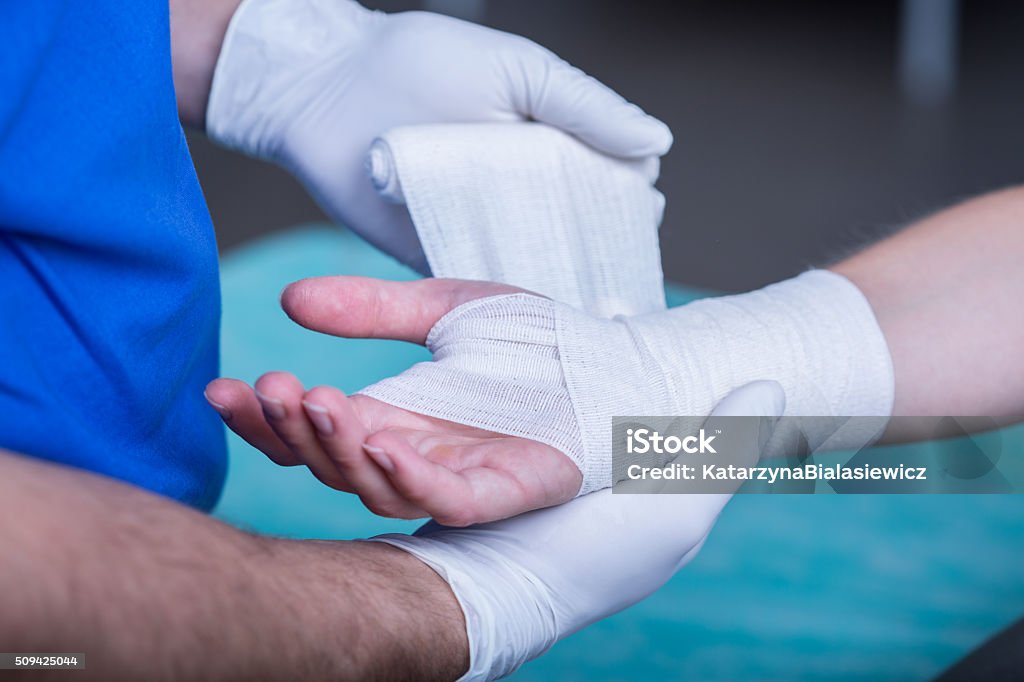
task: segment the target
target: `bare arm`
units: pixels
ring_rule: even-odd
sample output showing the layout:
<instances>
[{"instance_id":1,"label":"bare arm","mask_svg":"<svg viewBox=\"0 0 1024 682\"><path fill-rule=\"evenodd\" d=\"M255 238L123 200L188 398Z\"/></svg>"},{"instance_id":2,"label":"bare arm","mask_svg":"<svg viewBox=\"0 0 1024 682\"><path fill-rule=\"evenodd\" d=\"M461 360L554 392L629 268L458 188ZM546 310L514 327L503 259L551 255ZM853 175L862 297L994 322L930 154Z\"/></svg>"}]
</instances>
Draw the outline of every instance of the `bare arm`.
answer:
<instances>
[{"instance_id":1,"label":"bare arm","mask_svg":"<svg viewBox=\"0 0 1024 682\"><path fill-rule=\"evenodd\" d=\"M201 129L205 128L205 116L215 66L229 22L241 0L170 0L171 36L173 71L179 114L184 124Z\"/></svg>"},{"instance_id":2,"label":"bare arm","mask_svg":"<svg viewBox=\"0 0 1024 682\"><path fill-rule=\"evenodd\" d=\"M90 679L284 679L455 679L469 664L462 612L446 583L429 568L405 552L378 543L293 541L250 535L167 500L102 477L0 452L0 589L4 606L0 611L0 649L7 651L83 651Z\"/></svg>"},{"instance_id":3,"label":"bare arm","mask_svg":"<svg viewBox=\"0 0 1024 682\"><path fill-rule=\"evenodd\" d=\"M1024 410L1024 189L1017 188L985 195L936 214L842 262L831 269L853 281L869 299L889 346L896 375L894 415L1019 416Z\"/></svg>"}]
</instances>

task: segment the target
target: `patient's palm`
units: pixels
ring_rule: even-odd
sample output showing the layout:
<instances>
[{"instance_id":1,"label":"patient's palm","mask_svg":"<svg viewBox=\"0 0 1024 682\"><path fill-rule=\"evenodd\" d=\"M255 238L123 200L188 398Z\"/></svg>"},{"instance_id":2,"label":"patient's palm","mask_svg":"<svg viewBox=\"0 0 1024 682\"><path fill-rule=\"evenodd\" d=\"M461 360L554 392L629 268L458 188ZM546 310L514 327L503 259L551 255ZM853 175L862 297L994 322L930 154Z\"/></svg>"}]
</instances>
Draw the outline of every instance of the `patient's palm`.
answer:
<instances>
[{"instance_id":1,"label":"patient's palm","mask_svg":"<svg viewBox=\"0 0 1024 682\"><path fill-rule=\"evenodd\" d=\"M571 460L555 448L536 441L501 434L407 411L369 397L357 395L351 398L354 411L368 433L367 443L383 447L395 464L395 471L390 477L398 491L443 523L461 525L503 518L522 512L565 502L575 496L581 484L581 472ZM438 467L409 467L412 455Z\"/></svg>"}]
</instances>

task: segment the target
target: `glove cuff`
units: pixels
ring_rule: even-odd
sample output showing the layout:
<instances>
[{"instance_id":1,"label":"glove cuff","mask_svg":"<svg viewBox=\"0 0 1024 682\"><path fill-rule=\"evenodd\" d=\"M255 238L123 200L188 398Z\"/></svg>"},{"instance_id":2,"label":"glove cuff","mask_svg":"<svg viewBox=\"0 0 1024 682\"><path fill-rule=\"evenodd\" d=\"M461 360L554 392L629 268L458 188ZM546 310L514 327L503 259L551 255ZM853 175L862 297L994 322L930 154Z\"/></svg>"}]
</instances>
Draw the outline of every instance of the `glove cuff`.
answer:
<instances>
[{"instance_id":1,"label":"glove cuff","mask_svg":"<svg viewBox=\"0 0 1024 682\"><path fill-rule=\"evenodd\" d=\"M378 536L368 540L387 544L412 554L440 575L450 586L464 615L470 652L470 668L459 678L459 682L475 682L503 678L513 673L525 662L541 655L557 641L559 635L552 608L543 589L506 557L483 545L472 541L472 532L451 531L462 540L453 544L440 539L394 534Z\"/></svg>"}]
</instances>

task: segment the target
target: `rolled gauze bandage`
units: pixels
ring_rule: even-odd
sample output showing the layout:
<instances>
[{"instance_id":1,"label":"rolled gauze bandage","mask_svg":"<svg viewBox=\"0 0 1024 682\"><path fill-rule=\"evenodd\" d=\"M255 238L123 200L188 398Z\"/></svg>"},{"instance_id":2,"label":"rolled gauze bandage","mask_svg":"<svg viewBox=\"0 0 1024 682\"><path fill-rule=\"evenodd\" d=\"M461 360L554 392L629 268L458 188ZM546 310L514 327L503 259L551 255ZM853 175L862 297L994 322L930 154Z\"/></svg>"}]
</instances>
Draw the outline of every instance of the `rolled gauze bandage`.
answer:
<instances>
[{"instance_id":1,"label":"rolled gauze bandage","mask_svg":"<svg viewBox=\"0 0 1024 682\"><path fill-rule=\"evenodd\" d=\"M658 174L658 159L624 160L606 156L559 130L537 123L457 124L406 127L392 130L375 142L367 159L372 183L387 200L407 205L434 276L497 281L519 286L602 317L637 314L665 309L658 234L665 198L652 186Z\"/></svg>"}]
</instances>

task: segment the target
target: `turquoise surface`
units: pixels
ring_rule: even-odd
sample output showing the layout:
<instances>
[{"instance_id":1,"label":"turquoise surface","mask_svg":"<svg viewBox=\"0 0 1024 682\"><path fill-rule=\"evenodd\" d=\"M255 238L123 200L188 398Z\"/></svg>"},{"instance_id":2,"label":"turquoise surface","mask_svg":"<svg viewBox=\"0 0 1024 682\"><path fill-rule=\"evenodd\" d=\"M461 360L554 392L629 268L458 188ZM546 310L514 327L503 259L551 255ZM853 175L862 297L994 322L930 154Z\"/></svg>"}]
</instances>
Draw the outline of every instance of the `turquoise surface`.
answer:
<instances>
[{"instance_id":1,"label":"turquoise surface","mask_svg":"<svg viewBox=\"0 0 1024 682\"><path fill-rule=\"evenodd\" d=\"M710 679L901 680L930 678L1002 627L1024 614L1024 495L844 496L748 496L737 497L727 508L699 557L648 601L571 637L515 675L515 680L643 680ZM223 260L223 374L250 381L272 369L290 370L309 386L324 382L351 392L429 356L421 348L398 342L334 339L298 328L280 310L277 296L284 285L302 277L330 274L356 274L406 280L415 276L348 233L329 227L306 227L279 235L230 254ZM228 484L215 514L245 528L287 536L344 539L416 528L417 523L382 519L366 511L354 497L325 488L304 470L279 468L232 434ZM673 287L669 297L675 305L698 296L699 292ZM1020 457L1021 439L1008 455ZM672 519L652 520L668 529Z\"/></svg>"}]
</instances>

